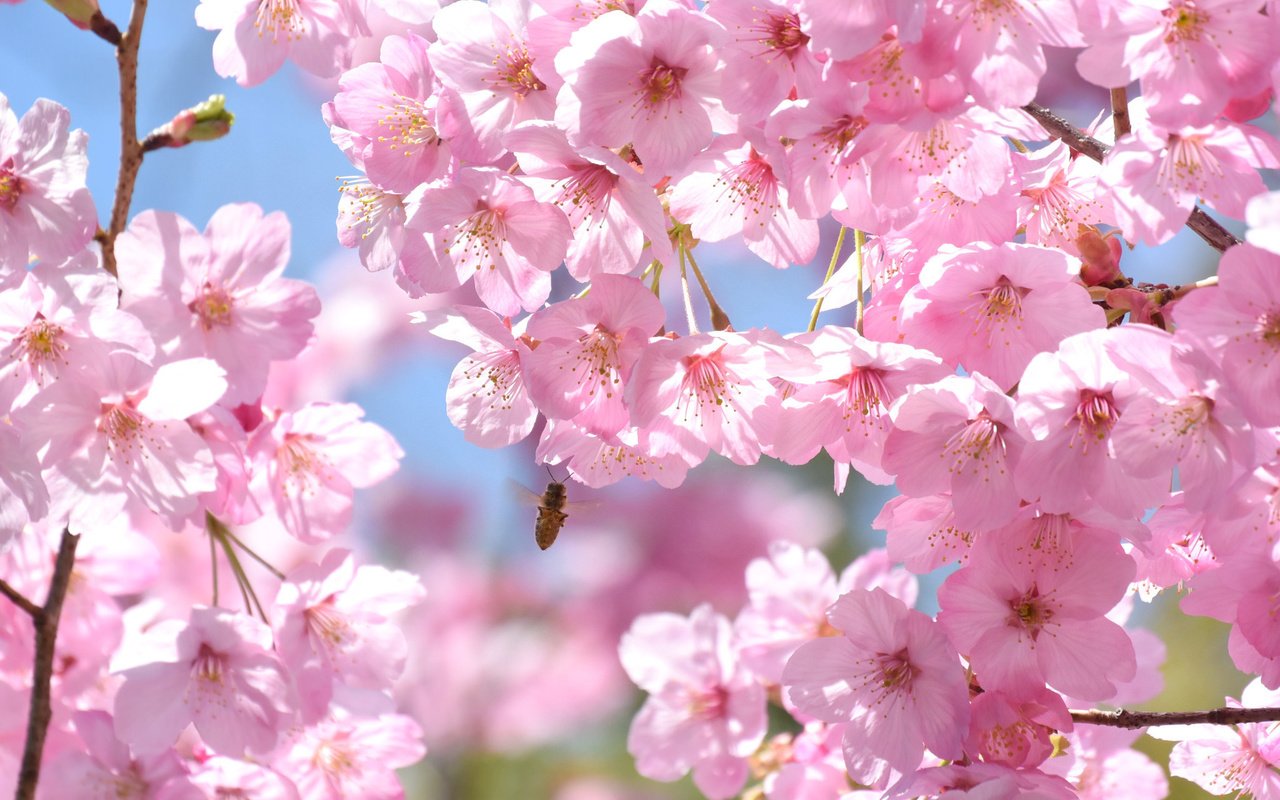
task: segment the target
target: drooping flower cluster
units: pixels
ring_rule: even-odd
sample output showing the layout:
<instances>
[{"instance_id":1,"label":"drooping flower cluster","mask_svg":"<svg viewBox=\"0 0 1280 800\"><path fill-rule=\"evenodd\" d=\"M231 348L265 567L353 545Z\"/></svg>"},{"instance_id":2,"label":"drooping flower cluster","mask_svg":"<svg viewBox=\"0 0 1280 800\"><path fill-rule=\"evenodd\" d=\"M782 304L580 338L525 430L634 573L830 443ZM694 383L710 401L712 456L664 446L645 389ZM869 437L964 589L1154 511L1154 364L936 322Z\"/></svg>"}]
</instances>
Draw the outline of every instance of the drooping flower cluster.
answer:
<instances>
[{"instance_id":1,"label":"drooping flower cluster","mask_svg":"<svg viewBox=\"0 0 1280 800\"><path fill-rule=\"evenodd\" d=\"M1276 547L1277 427L1277 217L1258 170L1280 166L1280 142L1248 121L1266 111L1279 73L1274 4L1228 0L973 3L675 2L608 4L460 1L437 13L431 37L389 35L380 61L347 71L326 114L334 141L369 180L345 187L339 228L370 270L389 267L412 297L470 285L483 308L462 304L420 316L431 332L472 347L449 384L449 417L474 443L500 447L525 439L545 417L536 457L595 487L632 475L674 486L713 452L746 466L766 455L794 465L828 453L839 491L853 472L901 491L879 514L889 556L920 575L952 562L933 620L879 592L824 598L839 638L803 648L779 674L778 655L747 639L741 656L760 681L788 686L786 701L805 721L839 726L849 776L890 796L919 796L988 784L994 796L1087 794L1091 766L1073 766L1066 782L1048 765L1051 734L1072 730L1065 704L1119 702L1146 664L1122 622L1131 594L1190 587L1183 610L1231 623L1234 663L1280 687L1280 639L1273 635L1280 557ZM704 792L726 797L742 785L744 752L763 741L723 624L701 609L690 619L646 622L684 642L690 666L640 667L647 626L623 646L635 680L654 695L631 740L642 770L665 779L691 769ZM730 326L697 262L709 243L734 239L778 269L812 260L826 216L856 232L855 255L818 290L828 309L858 305L857 322L793 333ZM1137 283L1122 270L1123 242L1160 245L1190 220L1206 230L1196 204L1250 221L1249 243L1228 248L1216 283L1180 288ZM1091 148L1057 141L1021 107L1036 98L1048 68L1045 46L1076 49L1078 76L1104 89L1140 83L1119 131L1096 125ZM1081 757L1146 774L1124 741L1081 740ZM663 277L680 272L683 327L657 303ZM552 275L560 264L584 288L560 301ZM712 330L701 330L689 287L704 289ZM419 172L383 173L388 147ZM408 84L390 105L369 87Z\"/></svg>"},{"instance_id":2,"label":"drooping flower cluster","mask_svg":"<svg viewBox=\"0 0 1280 800\"><path fill-rule=\"evenodd\" d=\"M296 358L312 339L320 302L312 286L282 277L290 250L290 224L252 204L223 205L202 232L174 213L145 211L114 242L115 277L107 272L92 233L95 208L85 186L85 133L69 129L67 110L43 99L18 122L0 94L0 402L4 443L0 575L10 589L34 600L47 592L60 543L69 533L80 538L58 631L43 796L204 797L246 792L281 797L396 797L401 791L393 769L417 761L423 753L418 724L396 713L390 693L405 663L405 641L393 617L423 596L416 576L358 563L349 551L334 548L317 564L296 545L283 550L290 573L251 581L240 560L280 547L276 530L305 543L320 543L346 530L354 489L380 481L396 470L401 453L393 439L352 404L314 402L288 411L263 402L272 364ZM0 679L6 734L26 730L24 711L33 695L31 626L7 599L0 614ZM162 564L160 549L175 535L203 541L188 565ZM218 570L234 577L246 601L243 613L219 607ZM16 761L5 756L0 791L11 792L17 780Z\"/></svg>"}]
</instances>

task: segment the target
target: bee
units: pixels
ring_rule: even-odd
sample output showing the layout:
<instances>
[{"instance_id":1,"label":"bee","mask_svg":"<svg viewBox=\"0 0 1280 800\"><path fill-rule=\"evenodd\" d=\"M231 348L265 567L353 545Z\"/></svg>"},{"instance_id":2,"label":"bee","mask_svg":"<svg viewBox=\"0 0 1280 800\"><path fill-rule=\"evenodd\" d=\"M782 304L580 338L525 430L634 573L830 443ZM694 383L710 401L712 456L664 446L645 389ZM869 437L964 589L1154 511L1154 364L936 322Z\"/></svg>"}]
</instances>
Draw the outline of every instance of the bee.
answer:
<instances>
[{"instance_id":1,"label":"bee","mask_svg":"<svg viewBox=\"0 0 1280 800\"><path fill-rule=\"evenodd\" d=\"M538 500L538 513L535 526L535 540L540 549L545 550L553 545L568 516L564 509L567 503L567 491L564 483L553 479L548 484L544 493Z\"/></svg>"}]
</instances>

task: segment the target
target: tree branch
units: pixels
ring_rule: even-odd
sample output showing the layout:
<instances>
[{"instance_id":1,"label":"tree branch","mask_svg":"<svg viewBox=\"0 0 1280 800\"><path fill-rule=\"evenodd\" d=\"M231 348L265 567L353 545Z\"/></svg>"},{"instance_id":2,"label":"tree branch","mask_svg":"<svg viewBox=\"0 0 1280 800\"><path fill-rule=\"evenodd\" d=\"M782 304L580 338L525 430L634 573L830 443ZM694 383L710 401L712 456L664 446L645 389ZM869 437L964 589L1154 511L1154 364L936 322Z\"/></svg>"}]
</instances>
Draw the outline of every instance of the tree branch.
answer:
<instances>
[{"instance_id":1,"label":"tree branch","mask_svg":"<svg viewBox=\"0 0 1280 800\"><path fill-rule=\"evenodd\" d=\"M33 682L25 745L21 763L15 800L34 800L38 783L45 740L52 714L51 695L56 639L62 609L72 574L79 537L64 529L44 605L32 616L36 646L33 670Z\"/></svg>"},{"instance_id":2,"label":"tree branch","mask_svg":"<svg viewBox=\"0 0 1280 800\"><path fill-rule=\"evenodd\" d=\"M41 612L40 608L2 579L0 579L0 593L6 597L25 613L34 618L38 616Z\"/></svg>"},{"instance_id":3,"label":"tree branch","mask_svg":"<svg viewBox=\"0 0 1280 800\"><path fill-rule=\"evenodd\" d=\"M1245 708L1223 707L1200 711L1166 712L1146 712L1121 710L1109 711L1082 711L1074 710L1070 712L1072 719L1078 723L1133 729L1147 727L1169 725L1199 724L1231 725L1275 721L1280 721L1280 708Z\"/></svg>"},{"instance_id":4,"label":"tree branch","mask_svg":"<svg viewBox=\"0 0 1280 800\"><path fill-rule=\"evenodd\" d=\"M101 242L105 269L114 276L117 272L114 245L116 239L126 226L134 188L143 157L143 151L137 136L137 73L140 38L148 0L135 0L128 28L117 49L117 57L120 82L121 117L121 144L120 167L109 226Z\"/></svg>"},{"instance_id":5,"label":"tree branch","mask_svg":"<svg viewBox=\"0 0 1280 800\"><path fill-rule=\"evenodd\" d=\"M1110 149L1108 145L1088 135L1052 111L1035 103L1031 103L1022 108L1038 121L1049 134L1063 141L1072 148L1100 163ZM1239 239L1198 207L1194 207L1186 224L1206 242L1220 252L1240 243Z\"/></svg>"}]
</instances>

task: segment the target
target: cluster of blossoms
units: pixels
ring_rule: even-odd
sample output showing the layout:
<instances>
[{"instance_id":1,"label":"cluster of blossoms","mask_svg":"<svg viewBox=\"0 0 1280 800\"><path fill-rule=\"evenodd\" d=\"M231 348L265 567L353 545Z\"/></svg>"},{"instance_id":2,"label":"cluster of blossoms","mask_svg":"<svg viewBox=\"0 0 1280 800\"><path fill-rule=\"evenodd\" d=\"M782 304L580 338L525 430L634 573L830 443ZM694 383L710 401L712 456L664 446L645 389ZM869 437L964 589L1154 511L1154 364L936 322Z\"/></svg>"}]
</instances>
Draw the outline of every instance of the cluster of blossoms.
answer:
<instances>
[{"instance_id":1,"label":"cluster of blossoms","mask_svg":"<svg viewBox=\"0 0 1280 800\"><path fill-rule=\"evenodd\" d=\"M480 302L419 315L430 331L474 350L455 370L446 398L450 419L477 445L500 448L525 439L545 417L536 457L595 487L632 475L673 487L713 452L746 466L766 455L793 465L827 452L841 491L851 471L901 491L880 513L890 559L919 574L951 564L932 619L889 590L857 588L841 596L794 577L804 602L762 586L762 604L804 605L804 645L789 662L771 646L769 668L749 661L758 640L711 614L642 620L622 647L629 673L653 695L631 741L642 773L669 780L692 768L700 788L715 798L738 792L764 732L765 685L784 685L783 702L812 727L794 747L815 756L765 790L771 799L802 783L807 797L840 797L850 780L890 796L921 796L989 784L993 796L1120 796L1094 779L1140 786L1148 766L1120 739L1079 735L1075 776L1064 780L1052 736L1072 731L1066 703L1121 703L1155 645L1122 627L1130 598L1186 587L1183 610L1229 622L1232 659L1269 689L1280 688L1280 638L1273 622L1280 583L1280 359L1280 216L1257 171L1280 166L1280 142L1248 121L1266 112L1280 77L1280 7L1257 0L833 3L816 0L589 2L460 0L418 20L376 3L393 21L376 60L346 69L324 114L335 143L363 175L344 184L337 233L371 271L388 269L411 298L468 288ZM817 291L829 308L858 304L859 323L792 334L729 327L693 257L698 245L740 238L754 255L778 269L812 260L825 217L858 232L855 255ZM1216 284L1176 289L1138 285L1121 272L1122 241L1161 245L1194 216L1197 199L1214 211L1251 222L1250 242L1226 250ZM1051 138L1031 105L1047 72L1046 47L1076 48L1078 76L1101 88L1140 85L1119 129L1096 124L1092 153ZM1239 732L1246 745L1193 774L1215 790L1266 792L1278 750L1265 731ZM355 31L368 24L348 3L296 3L317 16L291 38L303 67L318 63L322 29ZM238 43L249 16L223 19L214 63L246 83L275 62ZM679 269L688 330L675 334L657 297L662 276ZM686 271L704 285L714 330L699 331ZM586 289L548 305L559 266ZM828 793L811 788L828 752L842 749ZM1159 796L1159 781L1129 796ZM1189 730L1189 751L1209 746Z\"/></svg>"},{"instance_id":2,"label":"cluster of blossoms","mask_svg":"<svg viewBox=\"0 0 1280 800\"><path fill-rule=\"evenodd\" d=\"M80 537L56 639L41 797L395 797L400 791L394 771L423 755L419 725L397 712L390 692L406 661L406 644L394 617L424 594L416 576L358 562L349 550L334 547L318 557L307 548L345 531L355 491L395 472L402 454L394 440L353 405L317 402L296 406L270 382L271 364L295 359L309 342L320 304L314 288L281 276L290 253L288 221L248 203L219 208L203 232L175 213L139 213L114 242L116 276L108 272L96 241L97 212L86 186L86 135L70 129L67 109L42 99L19 119L0 94L0 404L2 408L0 574L7 590L35 602L50 590L56 555L70 537ZM31 612L11 597L0 604L0 734L0 793L13 792L33 694ZM218 606L219 562L245 595L244 613ZM262 559L271 549L273 560L291 569L250 581L240 556ZM192 574L173 565L201 564Z\"/></svg>"},{"instance_id":3,"label":"cluster of blossoms","mask_svg":"<svg viewBox=\"0 0 1280 800\"><path fill-rule=\"evenodd\" d=\"M344 183L337 237L414 298L466 289L480 302L420 314L424 328L473 349L455 371L446 397L450 418L477 445L500 448L524 440L545 419L535 455L592 487L634 476L675 487L713 452L738 463L803 463L826 451L841 491L851 472L901 491L878 515L888 546L837 578L817 553L781 545L747 570L751 602L733 624L713 611L640 617L622 642L624 668L650 696L629 741L641 773L666 781L688 773L710 798L738 794L754 766L770 799L939 796L1159 798L1166 789L1160 769L1128 748L1134 735L1077 730L1067 706L1148 700L1163 645L1123 626L1135 598L1184 587L1183 611L1228 622L1232 660L1256 678L1243 702L1273 703L1280 684L1280 359L1280 195L1267 194L1258 170L1280 166L1280 142L1247 122L1267 112L1280 77L1280 4L1273 0L858 0L509 0L426 3L386 0L201 0L195 21L217 33L214 68L248 86L263 81L287 59L339 83L323 114L335 143L363 175ZM158 796L395 796L394 767L418 759L417 730L386 698L405 652L390 615L418 599L414 577L363 566L338 549L285 575L268 610L242 585L262 620L204 605L175 621L113 599L154 591L155 572L104 530L201 527L242 578L235 525L280 529L308 545L328 539L348 521L352 491L392 472L400 451L353 407L317 403L289 412L262 403L271 365L300 353L319 307L307 289L279 277L288 253L284 222L250 206L225 206L202 233L175 215L145 212L114 242L118 281L99 268L81 134L69 133L65 111L43 101L20 121L0 104L0 272L7 444L0 464L9 584L37 597L63 528L87 537L58 652L50 796L85 794L88 786L157 787ZM857 304L857 323L791 334L730 327L694 258L697 247L740 238L753 255L779 270L814 258L825 218L855 231L855 255L816 292L830 309ZM1172 771L1215 792L1279 796L1280 737L1267 725L1177 729ZM1202 210L1249 220L1249 241L1227 248L1214 284L1174 290L1136 284L1121 272L1122 241L1159 246ZM1075 48L1080 78L1118 93L1115 119L1071 143L1051 142L1033 103L1047 73L1046 47ZM3 607L0 691L21 699L31 658L19 607ZM679 271L687 330L673 333L658 294L663 274ZM914 577L946 566L934 617L914 610ZM804 728L765 743L770 693ZM687 272L704 288L714 331L699 330ZM548 305L559 266L586 289ZM354 65L359 38L378 41L378 60ZM1142 96L1118 106L1134 80Z\"/></svg>"}]
</instances>

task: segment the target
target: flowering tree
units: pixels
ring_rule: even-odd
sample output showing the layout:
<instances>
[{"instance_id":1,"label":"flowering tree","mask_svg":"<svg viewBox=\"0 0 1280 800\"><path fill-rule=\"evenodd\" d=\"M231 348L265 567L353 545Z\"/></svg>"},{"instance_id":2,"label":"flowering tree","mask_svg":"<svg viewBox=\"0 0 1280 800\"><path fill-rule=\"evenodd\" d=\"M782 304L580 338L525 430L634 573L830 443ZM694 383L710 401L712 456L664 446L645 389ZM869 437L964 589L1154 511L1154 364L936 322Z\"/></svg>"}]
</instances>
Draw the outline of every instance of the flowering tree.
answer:
<instances>
[{"instance_id":1,"label":"flowering tree","mask_svg":"<svg viewBox=\"0 0 1280 800\"><path fill-rule=\"evenodd\" d=\"M887 542L837 573L813 544L776 541L746 565L747 600L732 620L713 607L635 617L618 646L622 669L647 695L627 738L639 774L664 782L688 775L707 798L1165 797L1165 769L1131 747L1140 729L1176 742L1167 770L1215 794L1280 794L1280 192L1268 194L1261 171L1280 167L1280 144L1265 128L1280 77L1280 3L1257 0L709 0L456 0L200 0L194 22L213 32L213 69L247 87L266 81L286 61L336 84L319 115L359 175L341 185L337 239L422 305L416 329L469 347L443 398L450 420L477 446L509 447L536 435L535 459L597 489L629 477L677 488L714 452L739 465L808 463L825 450L838 494L852 475L899 490L875 519ZM134 183L149 154L227 135L234 119L216 96L146 136L137 138L137 56L148 0L135 0L123 32L92 0L47 3L117 51L123 137L116 193L102 215L86 187L86 136L58 103L42 99L20 117L0 94L0 397L6 409L0 477L0 731L0 786L21 797L402 797L395 770L420 760L429 713L404 713L391 693L411 654L398 615L423 601L424 581L330 542L350 526L354 491L389 478L404 453L358 406L290 392L321 309L315 289L282 275L290 254L289 221L250 203L229 203L200 227L170 211L131 209ZM1136 603L1181 591L1181 611L1230 624L1229 658L1255 680L1222 709L1124 711L1157 695L1164 644L1128 622ZM781 269L815 259L825 229L836 242L806 330L779 332L728 314L696 260L720 242L742 243L741 257ZM1126 248L1163 246L1185 226L1220 256L1215 275L1183 286L1137 282L1125 274ZM1064 53L1082 81L1110 92L1110 113L1077 126L1046 105ZM539 527L564 523L563 495L547 493ZM716 547L740 548L749 526L726 523ZM917 577L934 573L939 590L919 605ZM243 603L225 602L218 575L230 573ZM161 555L164 531L185 531L187 544ZM443 582L437 608L468 612ZM208 603L182 584L207 574ZM720 574L693 583L712 602ZM678 287L675 314L662 303L663 285ZM1247 221L1243 243L1218 218ZM818 327L822 310L846 323Z\"/></svg>"}]
</instances>

